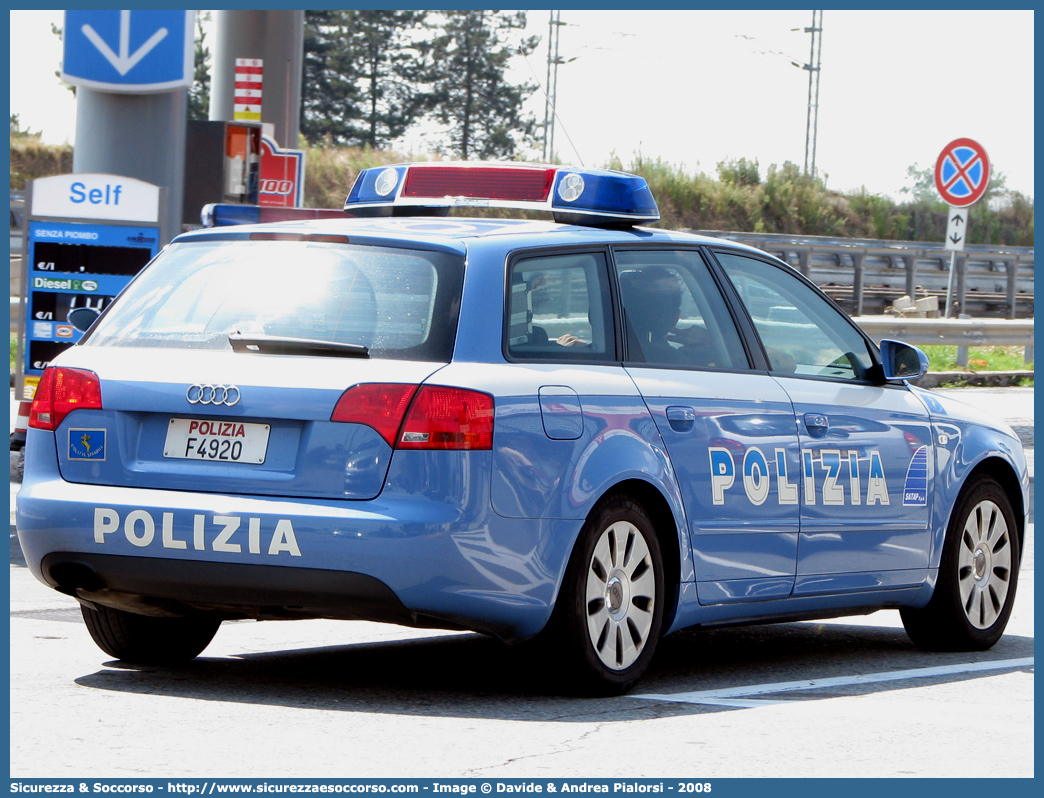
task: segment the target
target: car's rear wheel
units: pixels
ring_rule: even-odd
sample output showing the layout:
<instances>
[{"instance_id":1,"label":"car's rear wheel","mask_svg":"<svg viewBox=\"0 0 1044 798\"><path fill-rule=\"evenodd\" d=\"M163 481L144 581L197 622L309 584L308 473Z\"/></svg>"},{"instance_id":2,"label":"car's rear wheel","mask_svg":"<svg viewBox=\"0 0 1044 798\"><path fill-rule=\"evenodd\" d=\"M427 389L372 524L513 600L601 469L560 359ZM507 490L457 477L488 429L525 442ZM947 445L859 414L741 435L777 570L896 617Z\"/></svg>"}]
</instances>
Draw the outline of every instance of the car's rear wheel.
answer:
<instances>
[{"instance_id":1,"label":"car's rear wheel","mask_svg":"<svg viewBox=\"0 0 1044 798\"><path fill-rule=\"evenodd\" d=\"M1002 635L1011 612L1017 585L1020 551L1016 525L1010 501L1001 486L989 476L979 476L966 487L959 498L947 532L935 591L928 605L921 609L904 609L901 613L905 629L913 642L919 647L931 650L982 650L992 647Z\"/></svg>"},{"instance_id":2,"label":"car's rear wheel","mask_svg":"<svg viewBox=\"0 0 1044 798\"><path fill-rule=\"evenodd\" d=\"M555 642L554 655L564 659L565 675L571 688L582 693L604 695L620 694L631 688L646 670L652 658L660 635L664 601L664 573L660 547L650 518L641 506L625 495L609 496L594 510L583 527L569 564L549 630Z\"/></svg>"},{"instance_id":3,"label":"car's rear wheel","mask_svg":"<svg viewBox=\"0 0 1044 798\"><path fill-rule=\"evenodd\" d=\"M123 661L140 664L175 664L188 661L199 655L212 640L220 624L219 620L202 617L155 617L136 614L100 605L93 608L81 604L81 613L93 640L106 653Z\"/></svg>"}]
</instances>

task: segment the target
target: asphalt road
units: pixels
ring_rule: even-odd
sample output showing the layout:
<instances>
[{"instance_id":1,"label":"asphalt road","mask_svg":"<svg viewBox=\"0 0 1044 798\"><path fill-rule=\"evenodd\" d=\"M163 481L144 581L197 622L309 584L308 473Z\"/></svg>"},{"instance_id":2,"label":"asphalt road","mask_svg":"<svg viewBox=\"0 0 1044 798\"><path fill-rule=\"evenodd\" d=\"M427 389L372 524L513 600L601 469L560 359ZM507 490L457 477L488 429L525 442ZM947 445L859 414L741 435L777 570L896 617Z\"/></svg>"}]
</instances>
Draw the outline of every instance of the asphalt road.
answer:
<instances>
[{"instance_id":1,"label":"asphalt road","mask_svg":"<svg viewBox=\"0 0 1044 798\"><path fill-rule=\"evenodd\" d=\"M989 652L944 654L922 653L911 646L894 611L831 621L682 632L664 639L648 675L629 696L596 700L556 696L545 677L555 666L477 635L413 630L373 623L322 621L225 623L202 657L182 668L131 667L108 659L90 640L75 602L42 586L15 559L11 560L11 777L533 777L849 777L1031 777L1034 773L1033 697L1034 534L1029 530L1017 600L1005 637ZM1032 442L1032 389L961 389L961 395L1027 428Z\"/></svg>"}]
</instances>

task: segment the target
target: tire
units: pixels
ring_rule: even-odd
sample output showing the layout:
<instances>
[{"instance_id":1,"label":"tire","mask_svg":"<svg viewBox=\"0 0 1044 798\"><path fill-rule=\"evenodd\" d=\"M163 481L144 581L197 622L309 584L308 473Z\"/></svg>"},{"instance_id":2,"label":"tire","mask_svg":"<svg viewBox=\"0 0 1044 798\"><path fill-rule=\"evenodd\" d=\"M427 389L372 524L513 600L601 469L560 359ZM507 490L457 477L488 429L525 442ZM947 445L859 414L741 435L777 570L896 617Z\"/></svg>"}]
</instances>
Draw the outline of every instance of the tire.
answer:
<instances>
[{"instance_id":1,"label":"tire","mask_svg":"<svg viewBox=\"0 0 1044 798\"><path fill-rule=\"evenodd\" d=\"M902 609L901 615L907 634L918 648L942 651L984 650L993 646L1002 635L1010 615L1017 587L1020 551L1016 525L1010 501L1000 485L992 477L980 476L971 481L960 494L946 535L937 584L932 598L923 609Z\"/></svg>"},{"instance_id":2,"label":"tire","mask_svg":"<svg viewBox=\"0 0 1044 798\"><path fill-rule=\"evenodd\" d=\"M642 507L626 496L610 495L594 509L582 529L570 560L549 627L550 651L563 667L561 674L569 691L590 695L619 695L630 689L645 672L653 656L661 631L664 602L664 576L662 556L652 522Z\"/></svg>"},{"instance_id":3,"label":"tire","mask_svg":"<svg viewBox=\"0 0 1044 798\"><path fill-rule=\"evenodd\" d=\"M120 660L138 664L167 665L186 662L198 656L212 640L220 624L220 620L201 617L155 617L136 614L100 605L94 609L81 604L81 614L93 640L104 652Z\"/></svg>"}]
</instances>

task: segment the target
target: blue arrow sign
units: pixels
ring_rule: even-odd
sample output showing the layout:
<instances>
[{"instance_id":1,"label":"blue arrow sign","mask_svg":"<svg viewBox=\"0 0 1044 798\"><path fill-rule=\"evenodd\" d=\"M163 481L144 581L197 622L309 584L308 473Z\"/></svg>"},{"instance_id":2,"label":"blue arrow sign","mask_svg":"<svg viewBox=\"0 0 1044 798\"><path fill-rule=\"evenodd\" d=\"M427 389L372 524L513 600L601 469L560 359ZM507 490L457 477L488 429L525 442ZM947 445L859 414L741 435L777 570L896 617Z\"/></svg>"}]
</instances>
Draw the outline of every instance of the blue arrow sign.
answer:
<instances>
[{"instance_id":1,"label":"blue arrow sign","mask_svg":"<svg viewBox=\"0 0 1044 798\"><path fill-rule=\"evenodd\" d=\"M191 85L194 75L194 51L193 30L195 11L171 10L66 10L65 14L63 62L61 76L64 81L80 86L107 92L148 93L167 91Z\"/></svg>"}]
</instances>

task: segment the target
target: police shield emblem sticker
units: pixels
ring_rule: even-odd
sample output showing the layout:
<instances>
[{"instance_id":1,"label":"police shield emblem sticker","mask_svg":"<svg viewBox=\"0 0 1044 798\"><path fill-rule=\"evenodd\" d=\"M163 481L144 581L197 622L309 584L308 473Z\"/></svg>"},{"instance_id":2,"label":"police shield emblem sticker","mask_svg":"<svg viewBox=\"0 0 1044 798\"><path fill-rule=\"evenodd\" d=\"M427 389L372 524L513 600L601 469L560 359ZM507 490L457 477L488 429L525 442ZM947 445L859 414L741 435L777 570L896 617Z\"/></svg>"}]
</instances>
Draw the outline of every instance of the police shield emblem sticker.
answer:
<instances>
[{"instance_id":1,"label":"police shield emblem sticker","mask_svg":"<svg viewBox=\"0 0 1044 798\"><path fill-rule=\"evenodd\" d=\"M106 429L69 429L68 459L101 461L105 460Z\"/></svg>"}]
</instances>

